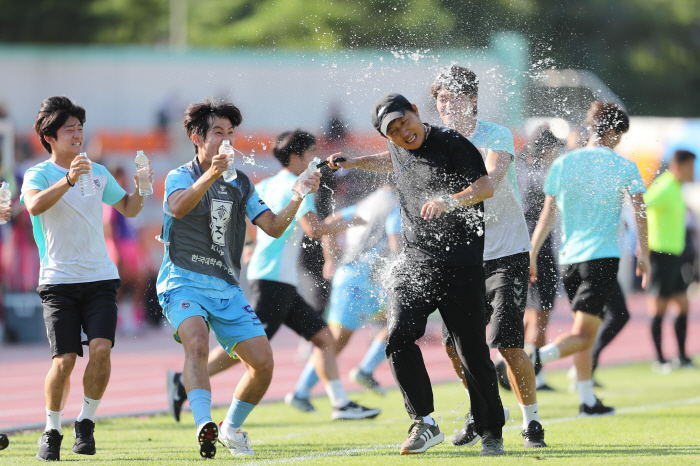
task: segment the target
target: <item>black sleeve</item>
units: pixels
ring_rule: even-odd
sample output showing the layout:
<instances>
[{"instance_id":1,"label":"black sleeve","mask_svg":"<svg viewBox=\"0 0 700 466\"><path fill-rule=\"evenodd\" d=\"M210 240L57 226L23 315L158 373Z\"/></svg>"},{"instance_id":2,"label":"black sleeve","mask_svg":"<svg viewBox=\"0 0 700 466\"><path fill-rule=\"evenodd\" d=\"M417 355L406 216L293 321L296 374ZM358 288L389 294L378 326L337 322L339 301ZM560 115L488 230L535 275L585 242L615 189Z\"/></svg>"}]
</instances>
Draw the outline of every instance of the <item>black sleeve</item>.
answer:
<instances>
[{"instance_id":1,"label":"black sleeve","mask_svg":"<svg viewBox=\"0 0 700 466\"><path fill-rule=\"evenodd\" d=\"M479 151L469 140L458 133L454 132L446 138L449 146L447 151L451 162L457 174L465 179L469 185L488 174L485 165L484 161Z\"/></svg>"}]
</instances>

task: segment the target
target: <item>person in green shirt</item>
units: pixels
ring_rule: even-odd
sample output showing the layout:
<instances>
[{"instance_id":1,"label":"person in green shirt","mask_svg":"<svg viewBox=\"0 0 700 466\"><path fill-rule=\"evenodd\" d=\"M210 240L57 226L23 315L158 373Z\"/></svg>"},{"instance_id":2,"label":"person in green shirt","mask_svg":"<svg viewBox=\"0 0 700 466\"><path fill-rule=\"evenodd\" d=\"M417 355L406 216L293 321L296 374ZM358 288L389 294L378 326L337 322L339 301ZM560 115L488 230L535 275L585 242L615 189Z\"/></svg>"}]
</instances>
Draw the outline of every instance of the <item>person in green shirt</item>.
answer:
<instances>
[{"instance_id":1,"label":"person in green shirt","mask_svg":"<svg viewBox=\"0 0 700 466\"><path fill-rule=\"evenodd\" d=\"M686 228L685 223L686 206L682 196L681 184L693 180L696 155L688 150L678 150L673 155L669 166L669 170L657 177L644 196L644 200L647 206L651 274L647 290L649 294L648 302L651 319L650 327L658 359L652 364L652 370L666 374L673 367L694 367L692 361L686 356L685 347L687 328L687 316L689 308L685 282L681 274L681 255L685 247ZM674 326L679 349L679 357L672 362L668 362L663 356L661 346L661 324L668 304L671 300L675 302L679 309L674 322Z\"/></svg>"}]
</instances>

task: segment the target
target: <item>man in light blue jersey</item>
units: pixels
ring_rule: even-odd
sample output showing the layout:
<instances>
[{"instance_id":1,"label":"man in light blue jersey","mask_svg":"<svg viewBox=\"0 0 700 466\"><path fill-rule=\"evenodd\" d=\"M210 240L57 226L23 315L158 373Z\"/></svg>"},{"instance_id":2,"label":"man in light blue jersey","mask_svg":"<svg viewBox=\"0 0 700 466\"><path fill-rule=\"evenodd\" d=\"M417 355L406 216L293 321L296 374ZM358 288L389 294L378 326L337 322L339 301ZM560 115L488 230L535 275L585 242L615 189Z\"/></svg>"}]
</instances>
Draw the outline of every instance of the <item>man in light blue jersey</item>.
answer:
<instances>
[{"instance_id":1,"label":"man in light blue jersey","mask_svg":"<svg viewBox=\"0 0 700 466\"><path fill-rule=\"evenodd\" d=\"M475 74L466 68L454 65L440 72L432 84L431 93L436 100L437 109L444 123L464 136L481 151L489 177L495 185L494 196L484 201L485 242L483 259L486 278L486 311L491 323L489 341L490 348L497 348L504 360L495 365L500 378L507 378L514 389L523 415L524 448L545 447L544 432L539 420L536 390L536 378L533 363L524 350L524 330L523 319L526 303L529 262L528 252L532 249L518 189L515 169L513 137L509 129L493 123L477 119L478 89L479 81ZM450 334L443 324L443 343L457 373L468 390L467 382ZM467 418L465 426L453 439L453 445L474 445L478 439L470 412Z\"/></svg>"},{"instance_id":2,"label":"man in light blue jersey","mask_svg":"<svg viewBox=\"0 0 700 466\"><path fill-rule=\"evenodd\" d=\"M135 217L144 206L144 197L138 193L139 177L134 177L136 188L133 194L127 194L104 167L80 155L83 150L83 125L85 121L85 110L66 97L55 96L44 100L35 122L35 129L51 158L27 170L22 186L20 201L25 205L32 221L34 236L39 249L41 263L38 293L42 300L44 318L53 359L45 384L47 423L40 439L37 458L48 461L59 461L62 438L61 419L70 387L70 377L78 356L83 356L82 344L89 346L89 360L83 379L83 406L74 427L75 442L72 452L93 456L96 452L94 436L95 414L108 383L111 371L110 357L115 338L117 319L116 291L121 284L116 266L108 256L102 221L103 203L111 205L126 217ZM76 184L81 176L92 172L94 195L83 196ZM85 332L88 342L81 342L81 329Z\"/></svg>"},{"instance_id":3,"label":"man in light blue jersey","mask_svg":"<svg viewBox=\"0 0 700 466\"><path fill-rule=\"evenodd\" d=\"M254 455L248 436L241 428L245 420L262 398L270 383L273 369L272 352L262 324L242 293L239 281L241 255L244 244L247 217L264 232L274 237L282 236L304 201L304 192L318 189L320 174L294 178L287 189L291 190L287 204L278 206L278 214L273 213L258 194L249 178L240 170L232 181L224 181L222 177L228 166L228 155L217 153L223 141L234 142L234 129L243 121L240 112L232 103L216 103L209 100L189 106L185 114L185 129L195 148L196 159L168 173L165 184L164 223L160 240L165 244L165 253L157 283L158 296L165 315L176 331L174 336L185 348L185 360L182 381L197 427L197 438L202 458L214 458L217 439L235 456ZM207 368L210 327L228 359L238 358L246 365L246 372L236 388L231 405L220 431L211 418L211 390Z\"/></svg>"},{"instance_id":4,"label":"man in light blue jersey","mask_svg":"<svg viewBox=\"0 0 700 466\"><path fill-rule=\"evenodd\" d=\"M355 331L370 319L381 316L388 299L387 291L381 281L385 279L387 260L398 252L401 244L401 224L399 203L390 185L379 189L354 206L347 207L328 218L327 222L340 219L350 220L355 217L361 219L366 223L346 230L343 252L339 253L335 236L324 236L324 255L326 259L323 278L333 279L328 320L330 329L336 344L336 352L342 351ZM374 369L386 358L385 351L386 327L375 338L358 368L351 370L350 379L383 396L384 391L373 376ZM310 391L319 380L315 368L315 362L313 357L304 368L294 391L285 397L286 403L303 410L308 410Z\"/></svg>"},{"instance_id":5,"label":"man in light blue jersey","mask_svg":"<svg viewBox=\"0 0 700 466\"><path fill-rule=\"evenodd\" d=\"M622 205L625 195L630 196L635 210L641 253L637 263L637 275L643 275L642 287L646 285L649 251L647 241L646 211L643 196L645 189L635 163L616 154L613 150L629 127L629 119L623 110L613 103L593 102L587 114L590 137L586 147L569 152L553 162L544 183L545 202L540 219L533 233L530 269L531 279L536 280L538 254L553 226L556 210L560 210L562 238L558 263L562 266L562 280L571 304L574 320L571 332L557 337L553 343L544 346L535 352L536 364L544 363L573 354L577 377L577 388L580 400L579 416L614 415L614 408L603 405L593 392L592 367L592 348L604 314L604 307L617 286L617 274L620 255L618 239Z\"/></svg>"}]
</instances>

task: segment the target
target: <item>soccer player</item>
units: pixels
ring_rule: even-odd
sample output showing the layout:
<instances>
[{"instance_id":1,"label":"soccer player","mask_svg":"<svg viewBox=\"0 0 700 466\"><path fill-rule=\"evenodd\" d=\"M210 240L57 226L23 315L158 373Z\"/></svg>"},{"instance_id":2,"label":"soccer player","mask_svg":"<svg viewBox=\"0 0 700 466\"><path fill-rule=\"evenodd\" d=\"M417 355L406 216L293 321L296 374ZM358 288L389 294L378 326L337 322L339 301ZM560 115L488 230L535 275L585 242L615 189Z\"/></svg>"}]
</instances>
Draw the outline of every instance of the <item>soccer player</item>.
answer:
<instances>
[{"instance_id":1,"label":"soccer player","mask_svg":"<svg viewBox=\"0 0 700 466\"><path fill-rule=\"evenodd\" d=\"M393 273L387 312L388 330L386 351L394 377L403 395L406 409L413 421L407 440L401 445L401 454L421 453L445 439L431 415L434 409L431 385L417 340L424 335L428 316L438 309L455 344L456 351L466 370L467 382L472 398L480 401L473 406L474 429L482 438L482 456L503 454L502 428L505 421L494 368L485 339L485 282L483 264L484 242L483 200L493 196L494 188L478 149L455 130L422 124L417 107L400 94L387 94L377 100L371 110L371 119L375 129L388 139L388 152L359 157L337 164L329 157L330 167L360 168L394 173L400 203L405 249L403 260Z\"/></svg>"},{"instance_id":2,"label":"soccer player","mask_svg":"<svg viewBox=\"0 0 700 466\"><path fill-rule=\"evenodd\" d=\"M618 241L621 207L625 194L630 196L635 210L642 255L638 258L637 275L642 274L645 286L648 255L646 215L642 194L646 191L635 163L616 154L613 150L629 127L629 120L625 112L614 104L597 101L592 103L587 115L587 124L590 129L590 138L586 147L567 153L553 162L544 184L545 204L532 238L534 248L530 254L530 277L534 280L537 274L538 254L551 230L557 208L561 213L562 242L558 261L562 266L562 279L575 317L571 332L557 337L554 342L534 351L536 365L573 354L577 373L577 388L580 400L579 412L581 416L590 416L614 414L614 408L603 405L593 392L591 349L603 317L605 305L617 284L617 274L620 254Z\"/></svg>"},{"instance_id":3,"label":"soccer player","mask_svg":"<svg viewBox=\"0 0 700 466\"><path fill-rule=\"evenodd\" d=\"M175 339L183 345L185 352L183 382L196 424L200 455L205 458L215 457L217 438L235 456L254 455L248 436L241 428L245 420L262 398L270 383L273 369L272 352L262 324L243 295L239 282L241 252L245 241L245 216L271 237L281 237L304 202L304 196L299 194L302 184L314 191L318 188L319 174L290 179L288 202L278 206L278 214L273 213L258 194L249 178L240 170L234 180L227 182L222 177L228 166L227 155L217 153L223 140L235 141L234 129L243 121L239 109L231 103L217 103L207 100L189 106L185 113L184 127L194 146L196 157L190 162L170 172L166 178L164 206L164 224L160 240L165 244L165 253L157 284L158 296L165 316L176 330ZM240 359L246 367L246 372L235 389L232 403L219 432L211 417L211 391L207 366L210 327L227 357Z\"/></svg>"},{"instance_id":4,"label":"soccer player","mask_svg":"<svg viewBox=\"0 0 700 466\"><path fill-rule=\"evenodd\" d=\"M141 211L145 198L138 193L139 177L134 177L136 188L134 193L127 194L104 167L78 155L83 151L85 110L66 97L53 96L43 101L34 126L43 146L50 155L49 159L29 169L25 174L20 199L29 212L41 258L40 280L37 291L42 300L44 317L53 360L45 382L47 423L39 441L38 459L52 461L59 461L62 436L61 418L70 389L70 377L78 356L83 356L82 344L88 344L89 360L83 378L83 405L74 427L75 442L72 451L79 454L94 455L96 451L94 435L95 415L110 378L110 353L115 341L117 318L116 292L121 284L115 264L109 259L103 229L103 203L110 204L126 217L134 217ZM75 186L80 176L92 172L95 195L83 196L79 187ZM88 342L81 342L81 329L85 332Z\"/></svg>"},{"instance_id":5,"label":"soccer player","mask_svg":"<svg viewBox=\"0 0 700 466\"><path fill-rule=\"evenodd\" d=\"M681 274L681 255L685 247L686 232L685 225L686 206L681 191L682 183L693 181L696 155L688 150L678 150L673 155L669 166L669 170L659 176L650 187L644 198L647 208L649 223L649 241L651 274L647 290L649 294L648 303L651 320L650 325L657 356L653 369L665 373L672 367L693 367L692 360L687 357L685 347L689 306L686 291L686 284ZM679 308L674 321L674 326L678 347L678 357L671 365L663 356L661 345L661 324L669 301L674 301Z\"/></svg>"},{"instance_id":6,"label":"soccer player","mask_svg":"<svg viewBox=\"0 0 700 466\"><path fill-rule=\"evenodd\" d=\"M453 65L437 75L431 87L431 94L436 99L437 109L444 123L464 136L481 151L489 178L494 186L494 196L484 200L485 245L483 254L486 292L486 310L490 323L489 347L498 349L504 361L501 365L507 372L507 376L518 400L523 416L524 448L545 447L544 432L540 423L537 403L535 371L531 360L524 350L524 333L523 318L525 309L529 269L528 251L532 249L519 195L515 168L513 136L507 128L477 118L479 79L470 69ZM452 440L453 445L473 445L480 439L468 414L465 426ZM456 353L450 332L443 328L443 343L457 373L467 388L462 365ZM479 397L471 396L473 403L480 403Z\"/></svg>"},{"instance_id":7,"label":"soccer player","mask_svg":"<svg viewBox=\"0 0 700 466\"><path fill-rule=\"evenodd\" d=\"M334 237L324 236L324 255L326 259L323 276L333 279L328 320L338 353L344 349L354 332L368 320L381 315L386 305L387 296L383 281L387 257L396 255L400 248L401 221L398 201L390 186L383 186L356 205L343 209L326 220L360 218L366 223L347 230L339 269L336 257L337 245ZM350 371L350 379L381 395L386 394L373 376L373 371L385 358L385 348L386 328L375 337L359 367ZM313 357L304 368L294 391L284 398L287 403L304 411L314 411L313 407L309 401L310 391L318 381Z\"/></svg>"}]
</instances>

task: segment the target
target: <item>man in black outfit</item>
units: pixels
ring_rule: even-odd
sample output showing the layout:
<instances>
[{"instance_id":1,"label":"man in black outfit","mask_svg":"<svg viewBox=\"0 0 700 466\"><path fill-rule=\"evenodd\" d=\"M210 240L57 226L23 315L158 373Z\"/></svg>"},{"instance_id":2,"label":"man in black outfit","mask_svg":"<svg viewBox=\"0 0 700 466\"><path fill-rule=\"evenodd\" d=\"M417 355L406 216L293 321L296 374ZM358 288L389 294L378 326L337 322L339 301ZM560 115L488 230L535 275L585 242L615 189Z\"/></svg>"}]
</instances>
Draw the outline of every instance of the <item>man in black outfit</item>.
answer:
<instances>
[{"instance_id":1,"label":"man in black outfit","mask_svg":"<svg viewBox=\"0 0 700 466\"><path fill-rule=\"evenodd\" d=\"M495 368L491 362L485 335L485 282L483 264L484 235L483 200L493 195L494 189L479 151L464 137L454 130L426 125L421 122L417 108L400 94L387 94L376 101L371 112L372 124L388 140L388 152L355 158L338 164L334 163L335 154L328 159L330 167L360 168L374 171L393 172L400 201L405 253L393 273L388 306L387 353L394 377L402 392L407 412L414 421L401 448L401 454L421 453L445 439L431 415L434 409L431 384L420 349L415 342L424 335L428 316L437 308L454 340L457 352L466 372L476 429L482 438L482 455L503 454L502 428L505 422L503 408L498 392Z\"/></svg>"}]
</instances>

